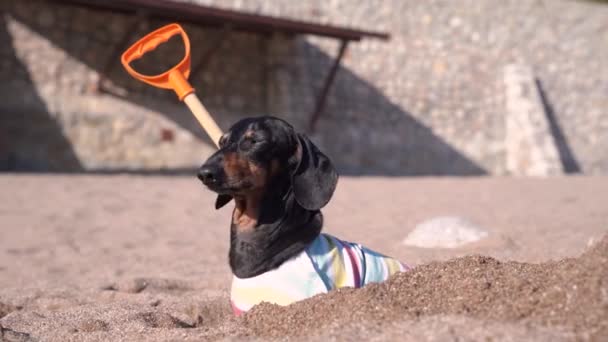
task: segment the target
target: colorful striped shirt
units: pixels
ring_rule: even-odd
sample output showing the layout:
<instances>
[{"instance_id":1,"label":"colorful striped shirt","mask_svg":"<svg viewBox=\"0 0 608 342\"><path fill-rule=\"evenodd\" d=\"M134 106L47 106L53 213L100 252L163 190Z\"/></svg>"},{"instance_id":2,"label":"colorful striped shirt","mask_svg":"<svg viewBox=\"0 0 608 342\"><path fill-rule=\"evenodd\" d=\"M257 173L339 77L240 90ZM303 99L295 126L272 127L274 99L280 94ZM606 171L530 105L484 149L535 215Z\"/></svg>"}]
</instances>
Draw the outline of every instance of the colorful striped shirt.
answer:
<instances>
[{"instance_id":1,"label":"colorful striped shirt","mask_svg":"<svg viewBox=\"0 0 608 342\"><path fill-rule=\"evenodd\" d=\"M351 287L358 288L371 283L384 281L395 273L409 270L410 267L392 258L380 254L357 244L344 241L327 234L320 234L303 252L288 260L277 268L257 276L243 279L234 276L231 291L231 303L235 314L238 315L250 309L255 305L264 302L285 305L342 287Z\"/></svg>"}]
</instances>

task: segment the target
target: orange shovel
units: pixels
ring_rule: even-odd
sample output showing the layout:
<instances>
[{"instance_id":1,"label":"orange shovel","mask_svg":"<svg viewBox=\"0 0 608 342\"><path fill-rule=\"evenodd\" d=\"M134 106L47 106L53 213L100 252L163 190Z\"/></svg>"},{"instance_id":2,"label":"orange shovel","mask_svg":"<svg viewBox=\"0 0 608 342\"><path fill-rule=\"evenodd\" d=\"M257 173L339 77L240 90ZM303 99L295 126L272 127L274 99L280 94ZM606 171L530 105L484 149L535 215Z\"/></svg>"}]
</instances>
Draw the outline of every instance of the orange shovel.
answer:
<instances>
[{"instance_id":1,"label":"orange shovel","mask_svg":"<svg viewBox=\"0 0 608 342\"><path fill-rule=\"evenodd\" d=\"M214 143L219 147L219 140L222 135L221 130L195 94L194 90L187 80L190 73L190 42L186 33L180 25L176 24L169 24L150 33L135 43L124 52L121 57L121 62L129 74L135 78L158 88L173 89L176 93L180 101L184 101ZM131 67L130 63L142 57L146 53L151 51L177 34L181 34L185 48L185 56L179 63L166 72L152 76L140 74Z\"/></svg>"}]
</instances>

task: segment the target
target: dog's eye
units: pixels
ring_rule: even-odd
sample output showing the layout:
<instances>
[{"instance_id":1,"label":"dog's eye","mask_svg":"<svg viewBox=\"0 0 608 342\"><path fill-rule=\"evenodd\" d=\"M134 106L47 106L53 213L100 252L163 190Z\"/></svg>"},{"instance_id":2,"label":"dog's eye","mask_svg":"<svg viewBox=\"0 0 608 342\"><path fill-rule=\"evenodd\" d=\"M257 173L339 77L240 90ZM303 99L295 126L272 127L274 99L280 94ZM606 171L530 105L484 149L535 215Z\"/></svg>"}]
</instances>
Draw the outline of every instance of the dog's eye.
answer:
<instances>
[{"instance_id":1,"label":"dog's eye","mask_svg":"<svg viewBox=\"0 0 608 342\"><path fill-rule=\"evenodd\" d=\"M251 149L253 146L261 142L262 141L260 138L256 137L251 137L251 136L242 140L239 145L240 149L244 151Z\"/></svg>"},{"instance_id":2,"label":"dog's eye","mask_svg":"<svg viewBox=\"0 0 608 342\"><path fill-rule=\"evenodd\" d=\"M240 142L239 147L241 150L246 151L250 149L254 144L254 143L253 139L249 138L246 138Z\"/></svg>"}]
</instances>

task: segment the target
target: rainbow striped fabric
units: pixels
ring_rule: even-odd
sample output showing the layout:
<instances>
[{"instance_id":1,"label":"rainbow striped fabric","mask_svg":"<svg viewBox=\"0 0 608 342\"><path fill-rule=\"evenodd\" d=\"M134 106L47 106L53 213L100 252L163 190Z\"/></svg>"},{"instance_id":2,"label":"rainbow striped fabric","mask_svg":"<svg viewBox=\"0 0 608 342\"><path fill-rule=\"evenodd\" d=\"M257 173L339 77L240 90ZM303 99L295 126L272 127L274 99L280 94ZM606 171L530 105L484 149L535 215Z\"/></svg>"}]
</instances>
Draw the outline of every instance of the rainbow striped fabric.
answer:
<instances>
[{"instance_id":1,"label":"rainbow striped fabric","mask_svg":"<svg viewBox=\"0 0 608 342\"><path fill-rule=\"evenodd\" d=\"M410 267L392 258L382 255L357 244L344 241L327 234L320 234L303 252L285 262L275 269L251 278L242 279L234 276L231 291L231 303L235 314L238 315L250 309L255 305L264 302L285 305L342 287L351 287L358 288L374 282L382 282L395 273L409 270Z\"/></svg>"}]
</instances>

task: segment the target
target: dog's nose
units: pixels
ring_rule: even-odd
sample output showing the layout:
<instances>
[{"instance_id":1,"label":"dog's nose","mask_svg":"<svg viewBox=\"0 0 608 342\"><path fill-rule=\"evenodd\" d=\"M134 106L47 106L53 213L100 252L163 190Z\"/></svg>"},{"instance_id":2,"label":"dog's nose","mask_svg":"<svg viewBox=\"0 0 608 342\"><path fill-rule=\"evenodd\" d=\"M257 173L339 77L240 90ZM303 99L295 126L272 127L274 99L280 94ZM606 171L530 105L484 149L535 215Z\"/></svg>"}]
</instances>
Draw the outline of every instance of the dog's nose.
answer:
<instances>
[{"instance_id":1,"label":"dog's nose","mask_svg":"<svg viewBox=\"0 0 608 342\"><path fill-rule=\"evenodd\" d=\"M218 169L210 166L202 166L198 171L197 177L206 185L209 185L217 183L218 179Z\"/></svg>"}]
</instances>

